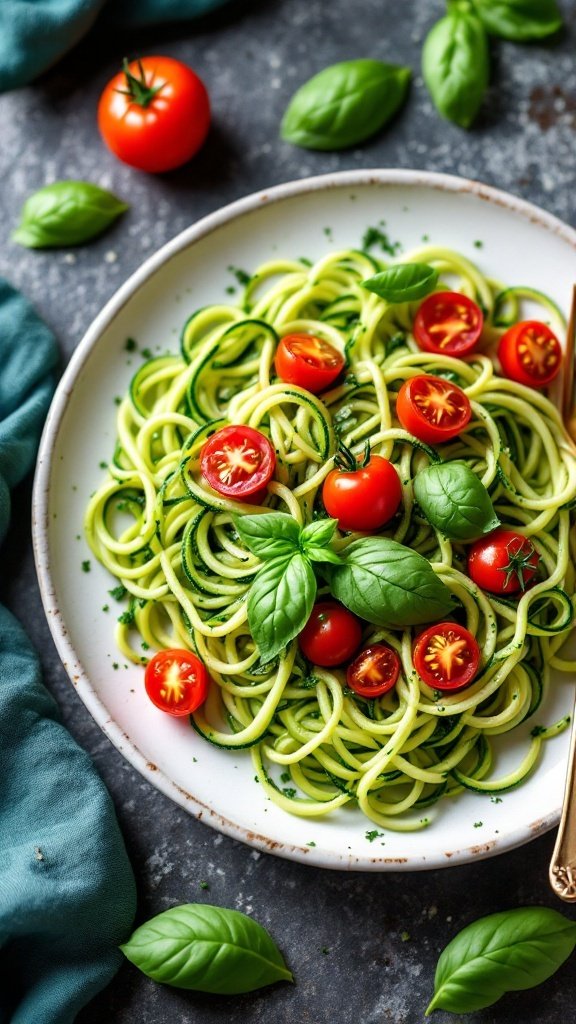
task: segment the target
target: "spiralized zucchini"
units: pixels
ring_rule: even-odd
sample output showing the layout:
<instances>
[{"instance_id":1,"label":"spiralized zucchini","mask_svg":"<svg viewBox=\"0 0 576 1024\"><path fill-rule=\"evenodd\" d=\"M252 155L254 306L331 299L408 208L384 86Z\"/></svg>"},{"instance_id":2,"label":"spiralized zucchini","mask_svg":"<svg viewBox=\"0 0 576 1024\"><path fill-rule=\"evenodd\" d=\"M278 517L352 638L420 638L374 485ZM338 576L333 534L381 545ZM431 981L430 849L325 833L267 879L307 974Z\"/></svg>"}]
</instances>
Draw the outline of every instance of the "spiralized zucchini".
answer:
<instances>
[{"instance_id":1,"label":"spiralized zucchini","mask_svg":"<svg viewBox=\"0 0 576 1024\"><path fill-rule=\"evenodd\" d=\"M536 712L547 692L551 669L574 673L576 664L558 655L573 625L575 584L571 504L576 500L576 460L556 409L543 394L496 376L491 358L480 353L464 360L420 352L410 330L418 304L388 305L360 284L384 266L361 252L349 250L329 254L312 266L301 260L274 260L259 267L248 283L242 305L214 305L195 312L183 328L181 354L150 359L141 366L118 410L116 451L107 474L87 507L86 533L94 554L126 590L131 604L116 627L116 642L124 658L141 664L145 648L190 647L205 662L214 683L208 703L192 717L196 730L209 741L230 750L249 746L262 791L288 812L310 818L356 802L369 820L386 829L410 830L429 823L428 807L467 788L495 794L519 784L535 766L542 742L567 722L534 728L530 748L514 772L492 779L493 737L513 730ZM401 512L382 533L422 553L460 602L462 620L478 640L483 656L482 670L471 686L453 695L439 695L418 679L412 661L413 632L366 626L364 642L385 641L401 655L402 673L395 690L376 700L362 700L345 687L345 672L308 666L294 640L274 664L262 664L247 624L247 591L261 563L240 542L231 517L259 509L220 497L207 486L199 471L199 453L208 435L226 423L248 424L268 435L277 453L276 474L263 509L289 512L301 525L324 513L319 498L340 439L359 454L365 445L396 463L404 491ZM484 482L502 524L532 538L542 560L539 581L515 601L482 592L465 573L465 545L452 543L432 528L413 503L413 479L430 461L430 451L399 426L394 414L396 393L405 380L421 372L447 376L464 388L472 404L472 421L460 436L436 450L443 460L463 459ZM519 317L525 298L539 301L554 331L562 332L561 314L546 297L524 289L500 288L460 254L428 245L401 258L435 265L443 285L472 297L486 311L485 337L496 341L504 325ZM342 383L318 397L274 378L273 358L279 336L297 331L321 336L347 354L347 373ZM358 535L339 536L341 549Z\"/></svg>"}]
</instances>

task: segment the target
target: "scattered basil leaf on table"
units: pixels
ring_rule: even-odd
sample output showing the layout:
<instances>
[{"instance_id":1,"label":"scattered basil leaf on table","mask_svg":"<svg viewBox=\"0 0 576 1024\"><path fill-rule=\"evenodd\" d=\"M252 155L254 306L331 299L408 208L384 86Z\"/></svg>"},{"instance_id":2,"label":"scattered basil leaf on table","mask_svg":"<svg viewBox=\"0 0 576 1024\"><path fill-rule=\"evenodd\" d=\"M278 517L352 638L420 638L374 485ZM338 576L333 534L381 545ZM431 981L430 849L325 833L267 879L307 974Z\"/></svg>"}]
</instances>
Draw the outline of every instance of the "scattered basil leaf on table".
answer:
<instances>
[{"instance_id":1,"label":"scattered basil leaf on table","mask_svg":"<svg viewBox=\"0 0 576 1024\"><path fill-rule=\"evenodd\" d=\"M413 263L397 264L390 266L383 271L372 277L363 281L362 286L390 303L397 303L411 301L422 298L434 289L438 280L438 272L427 264L415 262Z\"/></svg>"},{"instance_id":2,"label":"scattered basil leaf on table","mask_svg":"<svg viewBox=\"0 0 576 1024\"><path fill-rule=\"evenodd\" d=\"M338 63L325 68L300 87L292 98L282 120L281 135L284 140L305 148L328 151L346 148L361 142L374 134L387 123L398 110L406 98L411 75L410 69L369 59L360 59Z\"/></svg>"},{"instance_id":3,"label":"scattered basil leaf on table","mask_svg":"<svg viewBox=\"0 0 576 1024\"><path fill-rule=\"evenodd\" d=\"M234 995L252 991L278 981L292 981L293 977L276 945L264 928L251 918L241 912L204 904L187 904L174 907L158 915L136 929L128 941L120 947L126 957L145 974L154 980L174 987L223 995Z\"/></svg>"},{"instance_id":4,"label":"scattered basil leaf on table","mask_svg":"<svg viewBox=\"0 0 576 1024\"><path fill-rule=\"evenodd\" d=\"M544 38L557 32L562 26L562 16L556 0L473 0L475 10L489 33L511 41L522 42Z\"/></svg>"},{"instance_id":5,"label":"scattered basil leaf on table","mask_svg":"<svg viewBox=\"0 0 576 1024\"><path fill-rule=\"evenodd\" d=\"M464 462L452 461L429 466L417 474L414 483L414 495L424 514L433 527L451 540L472 541L496 528L500 522L494 510L488 491L475 473Z\"/></svg>"},{"instance_id":6,"label":"scattered basil leaf on table","mask_svg":"<svg viewBox=\"0 0 576 1024\"><path fill-rule=\"evenodd\" d=\"M57 182L42 188L28 198L22 209L20 224L12 234L12 239L21 245L31 248L65 247L82 244L100 234L127 209L128 205L108 191L88 182L72 181Z\"/></svg>"},{"instance_id":7,"label":"scattered basil leaf on table","mask_svg":"<svg viewBox=\"0 0 576 1024\"><path fill-rule=\"evenodd\" d=\"M455 8L433 26L424 43L422 58L422 67L424 79L436 107L442 116L464 128L470 127L480 108L489 80L489 57L486 31L480 19L471 13Z\"/></svg>"},{"instance_id":8,"label":"scattered basil leaf on table","mask_svg":"<svg viewBox=\"0 0 576 1024\"><path fill-rule=\"evenodd\" d=\"M301 531L298 523L291 515L284 513L272 512L234 518L234 525L243 542L254 554L263 559L268 559L291 555L299 550L299 544Z\"/></svg>"},{"instance_id":9,"label":"scattered basil leaf on table","mask_svg":"<svg viewBox=\"0 0 576 1024\"><path fill-rule=\"evenodd\" d=\"M303 628L311 614L317 590L316 578L309 560L300 551L291 555L278 557L266 562L256 575L250 589L248 599L248 618L250 629L263 661L272 661Z\"/></svg>"},{"instance_id":10,"label":"scattered basil leaf on table","mask_svg":"<svg viewBox=\"0 0 576 1024\"><path fill-rule=\"evenodd\" d=\"M426 1017L437 1008L460 1014L474 1011L493 1005L505 992L529 989L541 983L554 974L576 947L576 924L554 910L541 907L527 907L489 915L474 922L462 930L441 953L436 970L434 995L426 1011Z\"/></svg>"}]
</instances>

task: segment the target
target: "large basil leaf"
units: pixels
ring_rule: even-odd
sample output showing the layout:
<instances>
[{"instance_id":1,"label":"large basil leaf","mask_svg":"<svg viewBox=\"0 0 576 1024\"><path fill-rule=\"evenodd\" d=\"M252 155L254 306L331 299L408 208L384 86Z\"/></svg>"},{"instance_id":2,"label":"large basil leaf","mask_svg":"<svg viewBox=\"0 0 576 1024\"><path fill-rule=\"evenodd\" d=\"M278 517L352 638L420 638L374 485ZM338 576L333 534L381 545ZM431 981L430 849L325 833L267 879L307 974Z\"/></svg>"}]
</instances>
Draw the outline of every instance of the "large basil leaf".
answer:
<instances>
[{"instance_id":1,"label":"large basil leaf","mask_svg":"<svg viewBox=\"0 0 576 1024\"><path fill-rule=\"evenodd\" d=\"M423 76L435 105L442 116L464 128L469 128L480 108L489 81L489 59L486 32L482 23L475 15L455 9L435 24L425 40L422 57Z\"/></svg>"},{"instance_id":2,"label":"large basil leaf","mask_svg":"<svg viewBox=\"0 0 576 1024\"><path fill-rule=\"evenodd\" d=\"M448 588L436 575L427 559L404 545L384 537L373 537L356 540L347 548L341 565L323 570L329 579L332 595L361 618L378 625L396 627L410 626L442 619L454 608L454 601Z\"/></svg>"},{"instance_id":3,"label":"large basil leaf","mask_svg":"<svg viewBox=\"0 0 576 1024\"><path fill-rule=\"evenodd\" d=\"M281 980L292 981L293 977L277 947L265 929L251 918L238 911L200 904L189 904L174 907L156 916L135 930L130 939L120 947L127 958L146 975L157 981L174 987L210 993L230 995L246 993Z\"/></svg>"},{"instance_id":4,"label":"large basil leaf","mask_svg":"<svg viewBox=\"0 0 576 1024\"><path fill-rule=\"evenodd\" d=\"M556 0L473 0L474 7L489 33L513 41L528 41L546 37L558 31L562 25L562 16Z\"/></svg>"},{"instance_id":5,"label":"large basil leaf","mask_svg":"<svg viewBox=\"0 0 576 1024\"><path fill-rule=\"evenodd\" d=\"M335 64L326 68L306 82L294 95L284 115L281 126L281 138L304 148L329 151L353 146L372 135L391 119L405 100L411 76L410 69L368 59L359 59Z\"/></svg>"},{"instance_id":6,"label":"large basil leaf","mask_svg":"<svg viewBox=\"0 0 576 1024\"><path fill-rule=\"evenodd\" d=\"M488 492L477 476L465 463L453 461L429 466L417 475L414 482L414 490L415 496L424 514L433 527L450 539L462 541L472 541L496 528L500 522L495 512Z\"/></svg>"},{"instance_id":7,"label":"large basil leaf","mask_svg":"<svg viewBox=\"0 0 576 1024\"><path fill-rule=\"evenodd\" d=\"M302 629L310 616L316 594L317 586L314 572L307 558L299 552L290 556L276 558L266 562L256 575L249 592L248 603L248 619L251 632L259 650L262 662L272 661Z\"/></svg>"},{"instance_id":8,"label":"large basil leaf","mask_svg":"<svg viewBox=\"0 0 576 1024\"><path fill-rule=\"evenodd\" d=\"M390 303L396 303L412 301L423 297L433 290L438 280L438 272L430 266L423 263L413 262L393 265L387 268L382 272L362 282L364 288L373 292Z\"/></svg>"},{"instance_id":9,"label":"large basil leaf","mask_svg":"<svg viewBox=\"0 0 576 1024\"><path fill-rule=\"evenodd\" d=\"M246 547L261 559L268 559L291 556L299 547L300 527L296 520L289 514L276 512L234 517L234 525Z\"/></svg>"},{"instance_id":10,"label":"large basil leaf","mask_svg":"<svg viewBox=\"0 0 576 1024\"><path fill-rule=\"evenodd\" d=\"M478 920L462 930L443 951L438 962L435 979L435 994L426 1011L427 1017L435 1008L461 1014L478 1010L493 1004L506 992L529 989L550 978L576 947L576 923L570 921L554 910L541 907L531 907L493 914Z\"/></svg>"},{"instance_id":11,"label":"large basil leaf","mask_svg":"<svg viewBox=\"0 0 576 1024\"><path fill-rule=\"evenodd\" d=\"M12 239L22 245L31 248L63 247L81 244L101 233L122 213L128 209L127 205L110 192L88 182L70 180L58 182L44 187L29 197L22 209L20 226L12 233Z\"/></svg>"}]
</instances>

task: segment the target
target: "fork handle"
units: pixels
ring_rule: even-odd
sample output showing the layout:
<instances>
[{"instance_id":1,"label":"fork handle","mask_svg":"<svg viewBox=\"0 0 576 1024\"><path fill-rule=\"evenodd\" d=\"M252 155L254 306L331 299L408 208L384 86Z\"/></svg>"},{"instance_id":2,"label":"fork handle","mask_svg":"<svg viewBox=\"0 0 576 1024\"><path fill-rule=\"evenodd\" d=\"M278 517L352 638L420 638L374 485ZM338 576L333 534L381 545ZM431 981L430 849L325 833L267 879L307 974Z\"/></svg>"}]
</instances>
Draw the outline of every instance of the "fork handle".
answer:
<instances>
[{"instance_id":1,"label":"fork handle","mask_svg":"<svg viewBox=\"0 0 576 1024\"><path fill-rule=\"evenodd\" d=\"M572 718L571 740L563 804L559 828L550 866L549 876L552 889L559 898L567 902L576 902L576 702Z\"/></svg>"}]
</instances>

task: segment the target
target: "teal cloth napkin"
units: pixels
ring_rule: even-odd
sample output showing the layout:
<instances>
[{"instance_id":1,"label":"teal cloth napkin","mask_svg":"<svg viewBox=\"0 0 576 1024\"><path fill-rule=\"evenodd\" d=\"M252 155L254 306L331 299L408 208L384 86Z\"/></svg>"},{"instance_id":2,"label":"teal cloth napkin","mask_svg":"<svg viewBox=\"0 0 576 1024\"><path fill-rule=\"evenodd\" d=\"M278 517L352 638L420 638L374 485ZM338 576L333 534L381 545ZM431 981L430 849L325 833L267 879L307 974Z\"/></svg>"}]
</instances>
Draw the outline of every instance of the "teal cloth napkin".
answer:
<instances>
[{"instance_id":1,"label":"teal cloth napkin","mask_svg":"<svg viewBox=\"0 0 576 1024\"><path fill-rule=\"evenodd\" d=\"M222 5L228 0L0 0L0 92L25 85L56 62L81 39L103 11L108 23L123 27L135 27L166 21L191 19Z\"/></svg>"},{"instance_id":2,"label":"teal cloth napkin","mask_svg":"<svg viewBox=\"0 0 576 1024\"><path fill-rule=\"evenodd\" d=\"M133 876L109 796L86 753L80 749L60 721L57 706L42 684L38 660L22 627L6 609L0 606L0 1024L70 1024L82 1006L111 979L122 959L117 944L127 938L135 911L135 889ZM23 297L0 278L0 543L6 536L10 515L10 492L32 468L43 423L55 383L57 348L52 334Z\"/></svg>"}]
</instances>

